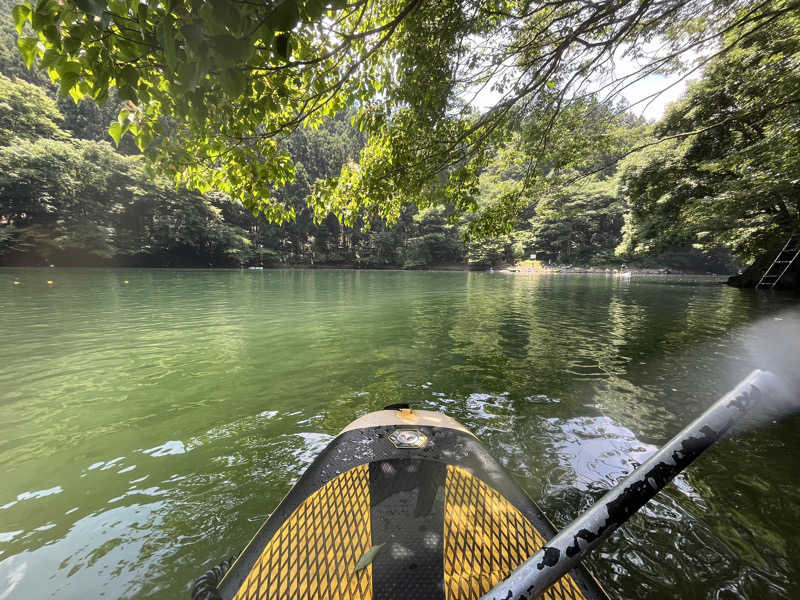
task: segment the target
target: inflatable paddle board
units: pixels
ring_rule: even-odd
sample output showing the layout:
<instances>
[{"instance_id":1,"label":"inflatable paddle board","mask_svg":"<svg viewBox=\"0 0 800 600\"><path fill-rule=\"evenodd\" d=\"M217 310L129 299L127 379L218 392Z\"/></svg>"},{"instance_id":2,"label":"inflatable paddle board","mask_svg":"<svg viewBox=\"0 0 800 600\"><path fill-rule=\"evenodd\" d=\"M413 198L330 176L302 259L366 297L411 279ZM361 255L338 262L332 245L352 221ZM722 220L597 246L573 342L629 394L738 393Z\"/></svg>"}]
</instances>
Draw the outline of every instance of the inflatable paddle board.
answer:
<instances>
[{"instance_id":1,"label":"inflatable paddle board","mask_svg":"<svg viewBox=\"0 0 800 600\"><path fill-rule=\"evenodd\" d=\"M470 431L453 419L436 412L412 410L401 404L362 416L344 429L318 456L219 581L195 597L236 600L477 600L556 534L553 526ZM605 593L585 568L578 567L562 577L541 596L548 600L609 600Z\"/></svg>"}]
</instances>

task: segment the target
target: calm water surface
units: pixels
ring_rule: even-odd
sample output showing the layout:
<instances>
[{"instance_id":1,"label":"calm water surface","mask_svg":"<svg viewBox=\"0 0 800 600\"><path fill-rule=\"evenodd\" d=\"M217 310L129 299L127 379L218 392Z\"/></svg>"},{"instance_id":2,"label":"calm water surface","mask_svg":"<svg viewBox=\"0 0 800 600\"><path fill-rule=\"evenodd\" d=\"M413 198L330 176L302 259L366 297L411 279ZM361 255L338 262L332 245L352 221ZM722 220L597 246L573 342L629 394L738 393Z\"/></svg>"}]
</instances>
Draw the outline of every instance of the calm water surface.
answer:
<instances>
[{"instance_id":1,"label":"calm water surface","mask_svg":"<svg viewBox=\"0 0 800 600\"><path fill-rule=\"evenodd\" d=\"M353 418L397 401L446 412L471 427L558 526L568 522L754 366L773 367L776 360L800 367L798 298L731 289L708 280L454 273L289 271L5 270L0 278L0 599L183 598L192 579L211 565L240 550L316 454ZM614 536L589 566L613 597L671 599L798 598L800 588L800 420L794 419L713 450Z\"/></svg>"}]
</instances>

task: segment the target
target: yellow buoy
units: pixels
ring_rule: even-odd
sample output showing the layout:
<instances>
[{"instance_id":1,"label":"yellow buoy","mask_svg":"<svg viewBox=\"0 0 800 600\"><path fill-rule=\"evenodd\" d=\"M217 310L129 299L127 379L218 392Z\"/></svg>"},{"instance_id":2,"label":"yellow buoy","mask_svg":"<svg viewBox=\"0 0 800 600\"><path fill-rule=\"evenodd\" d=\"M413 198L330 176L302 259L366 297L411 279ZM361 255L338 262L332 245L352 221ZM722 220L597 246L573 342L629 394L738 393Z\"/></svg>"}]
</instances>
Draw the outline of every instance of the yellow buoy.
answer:
<instances>
[{"instance_id":1,"label":"yellow buoy","mask_svg":"<svg viewBox=\"0 0 800 600\"><path fill-rule=\"evenodd\" d=\"M16 280L12 283L15 285L20 285L21 282Z\"/></svg>"},{"instance_id":2,"label":"yellow buoy","mask_svg":"<svg viewBox=\"0 0 800 600\"><path fill-rule=\"evenodd\" d=\"M54 282L52 280L48 280L47 283L49 285L53 284Z\"/></svg>"},{"instance_id":3,"label":"yellow buoy","mask_svg":"<svg viewBox=\"0 0 800 600\"><path fill-rule=\"evenodd\" d=\"M124 280L124 284L128 284L129 282L128 280Z\"/></svg>"}]
</instances>

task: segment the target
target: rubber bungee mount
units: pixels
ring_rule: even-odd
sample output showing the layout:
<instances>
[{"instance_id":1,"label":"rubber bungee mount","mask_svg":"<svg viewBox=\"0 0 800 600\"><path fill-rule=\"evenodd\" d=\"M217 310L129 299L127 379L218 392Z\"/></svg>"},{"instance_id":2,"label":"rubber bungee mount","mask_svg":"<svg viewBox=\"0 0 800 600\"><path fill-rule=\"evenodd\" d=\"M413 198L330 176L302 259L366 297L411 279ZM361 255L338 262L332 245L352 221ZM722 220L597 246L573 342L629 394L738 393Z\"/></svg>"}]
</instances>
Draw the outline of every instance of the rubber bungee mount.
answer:
<instances>
[{"instance_id":1,"label":"rubber bungee mount","mask_svg":"<svg viewBox=\"0 0 800 600\"><path fill-rule=\"evenodd\" d=\"M237 557L233 555L231 558L215 566L204 573L193 582L191 593L191 600L222 600L217 590L217 586L229 569Z\"/></svg>"}]
</instances>

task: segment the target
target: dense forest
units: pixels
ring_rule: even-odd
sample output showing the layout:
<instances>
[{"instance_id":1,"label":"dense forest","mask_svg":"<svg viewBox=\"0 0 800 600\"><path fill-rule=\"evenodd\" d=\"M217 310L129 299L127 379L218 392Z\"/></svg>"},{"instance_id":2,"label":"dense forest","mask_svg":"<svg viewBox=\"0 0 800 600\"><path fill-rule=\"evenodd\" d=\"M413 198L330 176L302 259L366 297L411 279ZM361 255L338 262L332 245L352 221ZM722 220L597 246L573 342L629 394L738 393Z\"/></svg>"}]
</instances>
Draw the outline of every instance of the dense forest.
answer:
<instances>
[{"instance_id":1,"label":"dense forest","mask_svg":"<svg viewBox=\"0 0 800 600\"><path fill-rule=\"evenodd\" d=\"M176 182L151 168L121 124L130 104L112 88L102 108L63 85L70 73L60 72L60 89L42 72L25 66L36 59L15 28L24 31L26 12L12 14L13 1L0 0L0 264L167 266L330 265L419 268L466 264L478 268L524 261L534 254L544 262L605 267L629 264L722 272L771 254L800 221L800 106L795 95L800 87L800 20L792 13L777 16L732 51L713 57L680 100L656 124L635 116L618 101L590 99L577 102L547 135L559 141L542 170L541 185L531 185L532 138L526 127L506 131L504 141L494 144L476 176L468 211L434 193L402 206L392 217L375 210L358 210L347 216L308 203L322 183L368 158L370 139L356 106L344 107L310 127L297 128L278 142L275 152L291 156L293 177L275 177L270 194L287 214L253 216L253 203L235 201L229 193ZM494 214L513 214L513 219L493 218ZM734 29L725 34L731 39L742 33Z\"/></svg>"}]
</instances>

